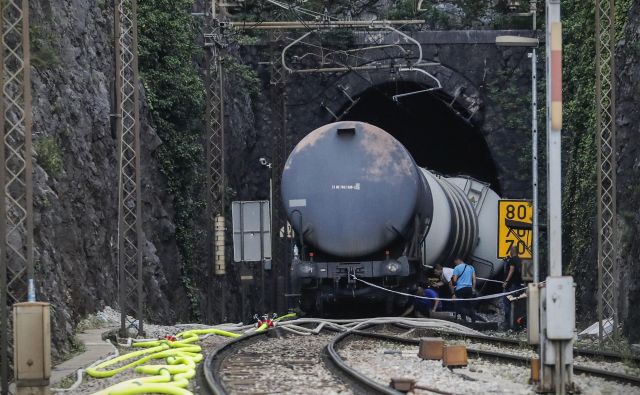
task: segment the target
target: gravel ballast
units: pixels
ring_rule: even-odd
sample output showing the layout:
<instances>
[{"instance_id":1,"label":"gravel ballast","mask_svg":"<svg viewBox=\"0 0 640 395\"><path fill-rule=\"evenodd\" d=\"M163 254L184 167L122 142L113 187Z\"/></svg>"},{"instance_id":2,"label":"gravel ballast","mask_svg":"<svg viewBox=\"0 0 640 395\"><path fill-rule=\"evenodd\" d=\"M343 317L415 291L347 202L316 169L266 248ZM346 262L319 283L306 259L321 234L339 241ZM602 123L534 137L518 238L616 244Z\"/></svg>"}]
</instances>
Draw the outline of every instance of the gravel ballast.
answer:
<instances>
[{"instance_id":1,"label":"gravel ballast","mask_svg":"<svg viewBox=\"0 0 640 395\"><path fill-rule=\"evenodd\" d=\"M223 362L222 377L223 383L229 394L264 393L303 394L349 394L353 392L326 368L321 357L323 349L335 334L328 334L322 333L318 335L301 336L289 335L279 338L263 338L244 347Z\"/></svg>"},{"instance_id":2,"label":"gravel ballast","mask_svg":"<svg viewBox=\"0 0 640 395\"><path fill-rule=\"evenodd\" d=\"M530 373L529 368L480 358L469 359L468 367L451 370L442 366L442 361L421 360L417 355L417 346L399 344L394 342L359 339L346 343L338 352L347 364L383 385L388 385L391 378L400 377L414 378L420 384L442 391L458 394L535 394L534 387L528 384ZM584 394L640 394L640 388L590 376L578 375L574 377L575 383ZM416 394L429 392L417 390Z\"/></svg>"}]
</instances>

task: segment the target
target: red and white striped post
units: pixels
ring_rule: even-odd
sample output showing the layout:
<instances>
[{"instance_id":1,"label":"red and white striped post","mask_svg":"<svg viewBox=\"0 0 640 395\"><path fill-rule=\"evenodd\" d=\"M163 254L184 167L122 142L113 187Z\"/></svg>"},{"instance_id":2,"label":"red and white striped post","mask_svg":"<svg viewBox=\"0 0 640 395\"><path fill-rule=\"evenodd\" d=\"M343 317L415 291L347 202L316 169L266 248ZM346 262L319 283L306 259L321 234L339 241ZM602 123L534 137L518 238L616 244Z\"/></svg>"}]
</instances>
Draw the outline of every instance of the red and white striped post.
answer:
<instances>
[{"instance_id":1,"label":"red and white striped post","mask_svg":"<svg viewBox=\"0 0 640 395\"><path fill-rule=\"evenodd\" d=\"M560 15L560 0L546 0L546 35L547 125L547 185L549 274L541 293L540 313L541 323L541 355L542 369L539 389L543 392L554 392L558 394L565 394L567 390L572 388L573 356L573 340L575 332L575 291L572 276L562 276L562 231L561 227L562 203L561 152L562 110L562 27Z\"/></svg>"}]
</instances>

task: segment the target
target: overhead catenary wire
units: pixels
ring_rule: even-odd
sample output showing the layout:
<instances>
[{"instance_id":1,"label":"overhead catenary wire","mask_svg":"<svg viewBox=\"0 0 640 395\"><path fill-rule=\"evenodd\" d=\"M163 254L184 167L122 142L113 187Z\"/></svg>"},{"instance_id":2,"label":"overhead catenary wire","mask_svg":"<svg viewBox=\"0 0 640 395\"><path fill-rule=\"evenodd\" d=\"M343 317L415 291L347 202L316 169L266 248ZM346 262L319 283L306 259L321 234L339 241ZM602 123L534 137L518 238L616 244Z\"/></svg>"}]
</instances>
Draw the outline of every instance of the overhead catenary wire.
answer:
<instances>
[{"instance_id":1,"label":"overhead catenary wire","mask_svg":"<svg viewBox=\"0 0 640 395\"><path fill-rule=\"evenodd\" d=\"M369 85L377 90L386 97L386 95L376 87L365 77L352 67L348 65L344 68L338 68L326 72L334 73L339 72L345 72L336 78L337 82L348 73L353 72L358 76L366 81ZM391 64L379 67L383 68L392 66L393 60L399 58L396 56L390 56L385 47L387 46L373 46L372 48L376 49L381 48L388 57L385 59L379 59L372 62L389 60ZM321 91L320 95L304 103L291 103L287 105L292 107L307 105L312 102L318 100L319 96L323 95L331 84L328 84L326 88ZM297 14L296 9L290 7L288 10L300 21L304 22L301 17ZM413 66L423 66L428 65L421 62L421 55ZM305 25L309 31L305 36L307 36L316 30L313 29L307 25ZM420 55L422 52L420 44L416 42ZM400 103L396 101L396 105L402 106L403 109L408 110ZM396 29L390 28L390 30L398 32ZM367 29L366 32L371 38L370 33ZM319 48L324 49L320 44ZM411 21L401 21L404 22L413 22ZM312 46L313 44L304 43ZM393 24L398 21L392 21ZM301 39L293 40L294 42ZM398 33L404 35L404 34L400 32ZM360 50L367 50L364 48ZM402 28L406 23L401 26Z\"/></svg>"}]
</instances>

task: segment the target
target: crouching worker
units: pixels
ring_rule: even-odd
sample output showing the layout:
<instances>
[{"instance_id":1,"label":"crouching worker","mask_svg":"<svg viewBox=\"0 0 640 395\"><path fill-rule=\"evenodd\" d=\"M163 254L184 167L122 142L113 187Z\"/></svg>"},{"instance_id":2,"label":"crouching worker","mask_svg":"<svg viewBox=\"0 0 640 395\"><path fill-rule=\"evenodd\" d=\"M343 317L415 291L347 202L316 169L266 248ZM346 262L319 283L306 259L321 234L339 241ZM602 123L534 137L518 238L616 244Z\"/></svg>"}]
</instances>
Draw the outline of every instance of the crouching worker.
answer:
<instances>
[{"instance_id":1,"label":"crouching worker","mask_svg":"<svg viewBox=\"0 0 640 395\"><path fill-rule=\"evenodd\" d=\"M413 300L409 302L409 306L402 315L404 317L408 316L413 312L415 317L422 318L426 318L430 317L431 312L435 312L438 308L440 304L440 301L434 299L439 297L438 293L430 286L426 288L419 285L414 295L421 297L431 298L430 299L416 298L412 298Z\"/></svg>"},{"instance_id":2,"label":"crouching worker","mask_svg":"<svg viewBox=\"0 0 640 395\"><path fill-rule=\"evenodd\" d=\"M451 283L451 279L453 275L453 269L448 267L444 267L439 263L434 266L434 275L439 279L433 286L437 291L440 296L445 299L454 297L454 287ZM454 307L451 302L447 301L441 301L439 310L446 311L450 311L454 309Z\"/></svg>"}]
</instances>

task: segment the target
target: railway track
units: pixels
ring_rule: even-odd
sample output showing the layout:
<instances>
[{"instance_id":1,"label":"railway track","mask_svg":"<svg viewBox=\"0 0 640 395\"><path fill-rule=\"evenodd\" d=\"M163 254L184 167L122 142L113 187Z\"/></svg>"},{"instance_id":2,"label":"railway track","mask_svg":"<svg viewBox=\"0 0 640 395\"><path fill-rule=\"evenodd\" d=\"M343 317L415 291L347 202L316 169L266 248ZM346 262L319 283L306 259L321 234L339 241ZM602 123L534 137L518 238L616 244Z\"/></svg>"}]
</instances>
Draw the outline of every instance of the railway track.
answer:
<instances>
[{"instance_id":1,"label":"railway track","mask_svg":"<svg viewBox=\"0 0 640 395\"><path fill-rule=\"evenodd\" d=\"M203 365L204 384L213 394L256 393L331 393L372 393L371 388L336 365L324 347L339 332L357 328L367 328L392 321L397 322L397 318L382 318L376 319L334 320L302 319L288 321L271 330L247 335L227 343L215 350L207 356ZM428 321L403 318L399 319L417 327L437 327L443 329L464 331L468 329L456 324L434 320ZM307 336L293 336L292 333ZM273 377L282 377L281 381ZM315 325L315 329L308 328Z\"/></svg>"},{"instance_id":2,"label":"railway track","mask_svg":"<svg viewBox=\"0 0 640 395\"><path fill-rule=\"evenodd\" d=\"M301 336L281 331L280 329L244 336L225 344L207 356L204 366L205 385L215 394L262 394L266 393L321 394L400 394L389 386L389 374L382 379L368 369L375 361L352 359L343 351L351 347L350 343L368 341L377 343L369 345L369 352L380 354L382 348L400 344L404 346L406 359L399 359L399 364L412 363L424 370L426 362L416 359L416 352L420 337L438 335L448 338L453 338L466 343L469 357L476 360L472 365L471 372L482 372L491 377L490 370L496 366L511 366L521 374L511 381L524 384L528 377L528 368L533 351L528 344L515 340L471 333L464 334L432 328L415 328L387 325L372 325L340 333L324 329L317 335ZM438 375L446 376L453 382L464 380L476 381L463 373L445 369L438 363L432 365L431 379L425 378L420 385L428 393L450 394L446 381L439 380ZM606 364L583 366L576 362L573 372L605 379L609 382L623 383L640 386L639 375L606 370ZM604 358L611 358L617 362L622 356L607 354L585 353L600 361ZM531 387L519 384L518 390L531 392ZM430 380L442 387L428 387ZM378 364L385 365L385 359L377 359ZM480 389L467 392L482 393Z\"/></svg>"},{"instance_id":3,"label":"railway track","mask_svg":"<svg viewBox=\"0 0 640 395\"><path fill-rule=\"evenodd\" d=\"M585 374L615 381L624 384L629 384L640 387L640 376L628 374L574 364L574 373L579 374ZM529 366L531 358L516 354L471 347L466 347L470 357L480 357L495 360L499 362L503 362L512 363ZM418 346L419 342L419 338L410 338L378 333L363 331L353 331L344 334L339 341L344 342L349 336L367 338ZM483 336L469 335L464 334L464 337L491 341L495 343L499 339L501 343L506 343L512 345L516 344L521 345L522 343L513 341L503 342L504 339ZM595 355L600 358L600 353Z\"/></svg>"},{"instance_id":4,"label":"railway track","mask_svg":"<svg viewBox=\"0 0 640 395\"><path fill-rule=\"evenodd\" d=\"M341 394L352 393L349 386L327 366L323 362L324 347L336 333L324 331L316 335L303 336L281 333L276 330L267 332L244 336L226 344L207 357L203 368L207 385L213 394L253 394L276 393L299 394L325 394L330 393Z\"/></svg>"},{"instance_id":5,"label":"railway track","mask_svg":"<svg viewBox=\"0 0 640 395\"><path fill-rule=\"evenodd\" d=\"M443 330L429 329L423 332L428 333L446 338L451 338L466 339L490 343L501 346L520 348L529 348L536 351L538 346L531 346L525 341L515 339L499 337L481 334L466 333L462 333ZM630 362L640 366L640 356L622 354L613 352L581 348L574 348L574 356L581 356L598 360L614 362ZM405 332L413 328L400 324L394 324L393 326L400 328Z\"/></svg>"}]
</instances>

